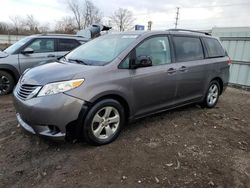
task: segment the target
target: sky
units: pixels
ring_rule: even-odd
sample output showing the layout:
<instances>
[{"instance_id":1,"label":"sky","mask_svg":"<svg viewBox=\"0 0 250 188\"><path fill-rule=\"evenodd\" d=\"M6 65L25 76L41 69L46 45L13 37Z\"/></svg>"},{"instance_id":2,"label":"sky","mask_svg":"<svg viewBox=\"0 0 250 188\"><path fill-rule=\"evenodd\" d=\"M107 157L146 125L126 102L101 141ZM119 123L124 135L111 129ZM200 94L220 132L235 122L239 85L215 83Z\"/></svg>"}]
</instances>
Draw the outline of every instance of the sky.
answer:
<instances>
[{"instance_id":1,"label":"sky","mask_svg":"<svg viewBox=\"0 0 250 188\"><path fill-rule=\"evenodd\" d=\"M239 27L250 26L250 0L136 0L92 0L95 5L99 8L102 13L104 20L108 20L114 11L119 8L126 8L133 12L135 19L135 24L144 25L146 26L148 21L153 21L152 30L160 30L174 28L176 13L176 7L180 7L179 14L178 28L193 29L210 29L213 27ZM66 0L0 0L0 21L5 22L11 22L9 17L19 15L24 17L28 14L32 14L41 24L49 24L51 28L56 24L54 23L63 17L72 15L67 6Z\"/></svg>"}]
</instances>

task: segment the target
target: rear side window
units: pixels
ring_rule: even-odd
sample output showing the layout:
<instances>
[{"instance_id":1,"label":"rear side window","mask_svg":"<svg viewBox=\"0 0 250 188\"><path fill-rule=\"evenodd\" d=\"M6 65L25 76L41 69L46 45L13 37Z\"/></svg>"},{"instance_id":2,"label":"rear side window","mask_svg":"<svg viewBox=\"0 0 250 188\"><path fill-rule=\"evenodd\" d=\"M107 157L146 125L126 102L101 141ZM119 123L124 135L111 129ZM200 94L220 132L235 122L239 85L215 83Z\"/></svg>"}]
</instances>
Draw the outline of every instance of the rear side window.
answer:
<instances>
[{"instance_id":1,"label":"rear side window","mask_svg":"<svg viewBox=\"0 0 250 188\"><path fill-rule=\"evenodd\" d=\"M58 51L70 51L80 45L80 43L73 39L59 39L58 42Z\"/></svg>"},{"instance_id":2,"label":"rear side window","mask_svg":"<svg viewBox=\"0 0 250 188\"><path fill-rule=\"evenodd\" d=\"M216 57L224 57L225 55L225 51L217 39L209 38L204 38L205 44L208 52L208 56L211 58Z\"/></svg>"},{"instance_id":3,"label":"rear side window","mask_svg":"<svg viewBox=\"0 0 250 188\"><path fill-rule=\"evenodd\" d=\"M188 61L199 60L204 58L203 50L201 42L199 38L191 37L178 36L174 36L173 38L176 54L176 58L177 62Z\"/></svg>"}]
</instances>

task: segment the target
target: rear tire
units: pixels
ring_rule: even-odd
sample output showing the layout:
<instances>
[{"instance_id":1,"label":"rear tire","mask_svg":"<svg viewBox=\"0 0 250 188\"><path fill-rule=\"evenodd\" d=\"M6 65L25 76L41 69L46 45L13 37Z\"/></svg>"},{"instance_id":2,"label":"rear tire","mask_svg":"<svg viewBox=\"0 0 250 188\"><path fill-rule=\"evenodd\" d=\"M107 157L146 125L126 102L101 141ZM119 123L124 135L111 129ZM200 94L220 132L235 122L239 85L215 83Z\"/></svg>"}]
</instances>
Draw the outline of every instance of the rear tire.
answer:
<instances>
[{"instance_id":1,"label":"rear tire","mask_svg":"<svg viewBox=\"0 0 250 188\"><path fill-rule=\"evenodd\" d=\"M85 119L83 127L83 132L84 138L86 142L92 145L102 145L107 144L115 140L119 135L125 123L125 112L123 106L117 101L113 99L105 99L96 103L89 111Z\"/></svg>"},{"instance_id":2,"label":"rear tire","mask_svg":"<svg viewBox=\"0 0 250 188\"><path fill-rule=\"evenodd\" d=\"M4 95L8 94L12 92L15 85L15 82L13 77L12 76L12 75L5 71L1 71L0 69L0 96L3 95Z\"/></svg>"},{"instance_id":3,"label":"rear tire","mask_svg":"<svg viewBox=\"0 0 250 188\"><path fill-rule=\"evenodd\" d=\"M203 104L204 107L211 108L215 107L219 99L220 91L220 86L218 82L219 81L214 80L210 82L209 86L204 99Z\"/></svg>"}]
</instances>

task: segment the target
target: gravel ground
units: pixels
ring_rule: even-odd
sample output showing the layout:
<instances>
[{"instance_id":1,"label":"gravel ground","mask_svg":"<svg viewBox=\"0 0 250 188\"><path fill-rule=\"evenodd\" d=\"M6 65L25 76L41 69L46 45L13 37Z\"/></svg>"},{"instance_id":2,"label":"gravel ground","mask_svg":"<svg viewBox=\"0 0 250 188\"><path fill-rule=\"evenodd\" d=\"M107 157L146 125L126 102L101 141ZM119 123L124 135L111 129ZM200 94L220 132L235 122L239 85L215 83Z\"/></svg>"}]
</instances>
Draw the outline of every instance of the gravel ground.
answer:
<instances>
[{"instance_id":1,"label":"gravel ground","mask_svg":"<svg viewBox=\"0 0 250 188\"><path fill-rule=\"evenodd\" d=\"M202 109L196 104L145 118L127 126L117 140L111 144L99 147L90 146L84 143L75 143L53 142L28 134L18 127L12 102L12 96L0 97L0 187L109 187L196 187L200 188L209 187L227 188L232 187L250 187L250 92L228 88L221 98L215 109Z\"/></svg>"}]
</instances>

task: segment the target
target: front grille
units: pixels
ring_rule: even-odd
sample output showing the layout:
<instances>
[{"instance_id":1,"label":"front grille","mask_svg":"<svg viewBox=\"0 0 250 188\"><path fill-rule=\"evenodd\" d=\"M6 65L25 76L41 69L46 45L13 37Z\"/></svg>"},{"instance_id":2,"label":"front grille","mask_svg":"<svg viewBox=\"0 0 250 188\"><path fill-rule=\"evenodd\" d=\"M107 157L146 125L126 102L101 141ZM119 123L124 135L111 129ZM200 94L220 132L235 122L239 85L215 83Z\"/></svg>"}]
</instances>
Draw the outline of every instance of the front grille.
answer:
<instances>
[{"instance_id":1,"label":"front grille","mask_svg":"<svg viewBox=\"0 0 250 188\"><path fill-rule=\"evenodd\" d=\"M38 93L41 88L41 86L33 85L26 84L20 85L18 83L16 90L17 94L19 97L20 98L24 100L25 100L29 99L33 97Z\"/></svg>"}]
</instances>

